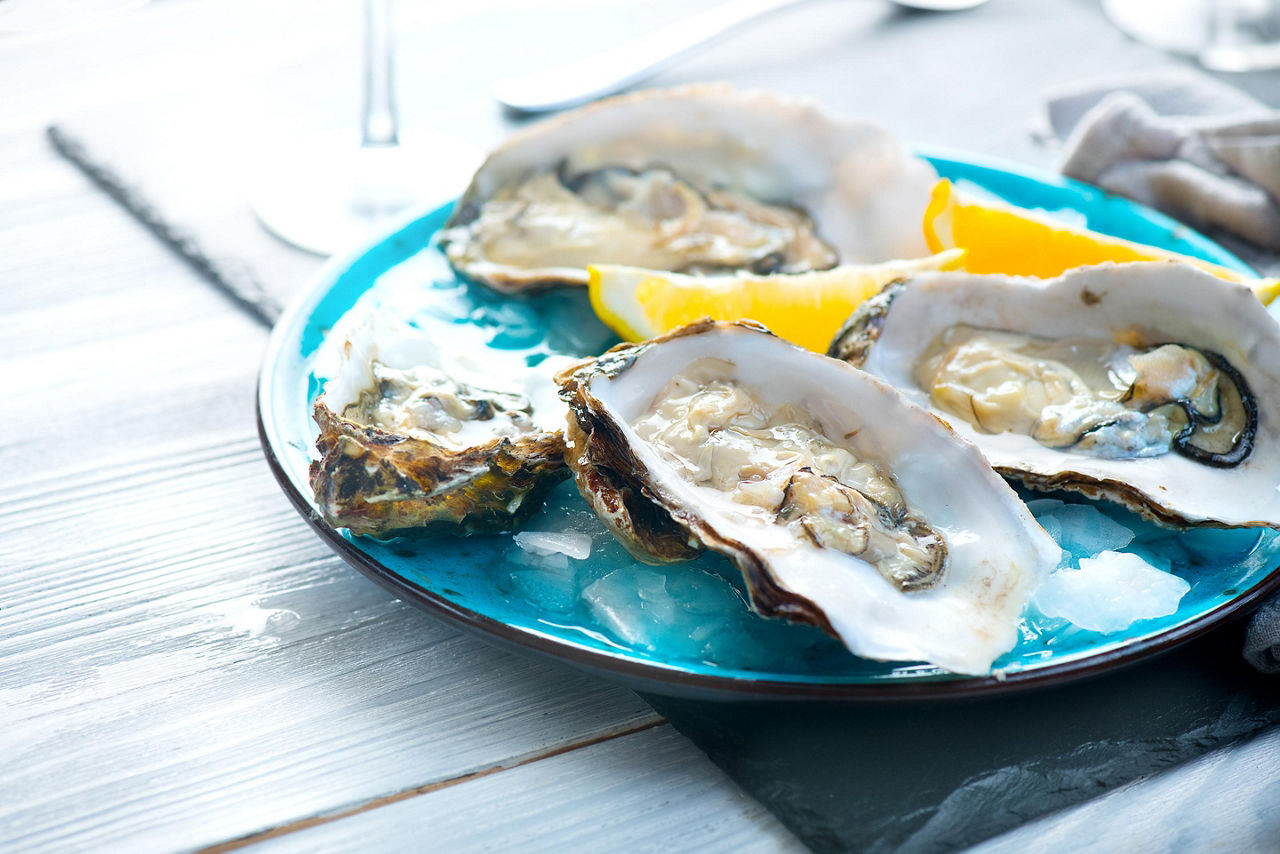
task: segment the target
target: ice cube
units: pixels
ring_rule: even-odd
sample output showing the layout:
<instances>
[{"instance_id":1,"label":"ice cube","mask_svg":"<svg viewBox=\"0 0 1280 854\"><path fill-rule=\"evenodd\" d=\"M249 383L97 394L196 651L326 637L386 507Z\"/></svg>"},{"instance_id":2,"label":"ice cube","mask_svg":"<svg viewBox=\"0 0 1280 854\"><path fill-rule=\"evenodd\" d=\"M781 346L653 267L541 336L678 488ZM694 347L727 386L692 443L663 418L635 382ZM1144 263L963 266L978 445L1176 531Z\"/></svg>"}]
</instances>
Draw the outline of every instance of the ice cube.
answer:
<instances>
[{"instance_id":1,"label":"ice cube","mask_svg":"<svg viewBox=\"0 0 1280 854\"><path fill-rule=\"evenodd\" d=\"M1048 498L1039 498L1026 501L1026 505L1033 515L1039 517L1065 505L1065 502L1058 499Z\"/></svg>"},{"instance_id":2,"label":"ice cube","mask_svg":"<svg viewBox=\"0 0 1280 854\"><path fill-rule=\"evenodd\" d=\"M592 537L584 532L572 530L552 531L540 531L524 530L514 534L514 540L517 545L536 554L542 555L561 554L577 560L584 560L590 556L592 548Z\"/></svg>"},{"instance_id":3,"label":"ice cube","mask_svg":"<svg viewBox=\"0 0 1280 854\"><path fill-rule=\"evenodd\" d=\"M1061 546L1069 551L1077 558L1090 557L1104 551L1121 549L1133 540L1133 531L1090 505L1082 504L1064 504L1038 519L1044 527L1050 519L1059 526L1059 534L1055 537Z\"/></svg>"},{"instance_id":4,"label":"ice cube","mask_svg":"<svg viewBox=\"0 0 1280 854\"><path fill-rule=\"evenodd\" d=\"M552 490L544 505L528 524L528 530L553 531L560 533L574 532L588 536L599 550L602 545L615 542L613 537L593 511L585 504L572 477Z\"/></svg>"},{"instance_id":5,"label":"ice cube","mask_svg":"<svg viewBox=\"0 0 1280 854\"><path fill-rule=\"evenodd\" d=\"M501 572L499 583L502 590L521 597L536 608L562 613L571 613L576 606L579 584L575 565L571 565L569 557L563 554L550 552L540 553L530 549L524 549L513 545L504 552L504 560L494 567Z\"/></svg>"},{"instance_id":6,"label":"ice cube","mask_svg":"<svg viewBox=\"0 0 1280 854\"><path fill-rule=\"evenodd\" d=\"M518 566L557 571L562 570L567 570L569 566L569 556L556 552L542 552L516 547L512 547L507 549L504 555L507 561Z\"/></svg>"},{"instance_id":7,"label":"ice cube","mask_svg":"<svg viewBox=\"0 0 1280 854\"><path fill-rule=\"evenodd\" d=\"M1061 541L1062 533L1062 526L1059 520L1055 516L1046 514L1046 515L1036 517L1038 522L1055 541Z\"/></svg>"},{"instance_id":8,"label":"ice cube","mask_svg":"<svg viewBox=\"0 0 1280 854\"><path fill-rule=\"evenodd\" d=\"M1218 563L1234 563L1244 560L1258 544L1262 537L1262 530L1257 528L1222 529L1204 528L1193 528L1183 533L1181 539L1182 544L1192 559L1199 563L1209 564Z\"/></svg>"},{"instance_id":9,"label":"ice cube","mask_svg":"<svg viewBox=\"0 0 1280 854\"><path fill-rule=\"evenodd\" d=\"M635 591L640 607L648 618L669 626L674 623L678 605L667 589L667 578L664 574L650 570L640 569L634 571Z\"/></svg>"},{"instance_id":10,"label":"ice cube","mask_svg":"<svg viewBox=\"0 0 1280 854\"><path fill-rule=\"evenodd\" d=\"M1136 621L1174 614L1182 597L1191 589L1187 581L1152 566L1137 555L1104 550L1095 558L1087 557L1080 559L1080 570L1060 570L1051 574L1035 594L1035 604L1046 616L1063 618L1082 628L1103 633L1113 633L1126 629Z\"/></svg>"},{"instance_id":11,"label":"ice cube","mask_svg":"<svg viewBox=\"0 0 1280 854\"><path fill-rule=\"evenodd\" d=\"M732 586L724 579L701 572L678 575L668 580L668 586L673 596L680 604L683 610L693 615L726 617L739 613L745 614L749 611L747 605Z\"/></svg>"},{"instance_id":12,"label":"ice cube","mask_svg":"<svg viewBox=\"0 0 1280 854\"><path fill-rule=\"evenodd\" d=\"M633 566L614 570L583 589L581 597L586 604L589 612L608 634L628 645L647 650L655 649L662 636L662 626L655 617L654 609L660 610L658 590L665 588L665 577L654 571ZM639 592L643 586L648 597L656 602L646 607L646 602Z\"/></svg>"},{"instance_id":13,"label":"ice cube","mask_svg":"<svg viewBox=\"0 0 1280 854\"><path fill-rule=\"evenodd\" d=\"M663 572L636 564L611 572L584 588L581 595L589 612L607 634L631 646L648 651L661 650L665 656L704 660L711 654L711 642L742 616L749 616L745 604L727 582L687 566L670 568Z\"/></svg>"},{"instance_id":14,"label":"ice cube","mask_svg":"<svg viewBox=\"0 0 1280 854\"><path fill-rule=\"evenodd\" d=\"M1062 536L1062 526L1058 519L1051 515L1037 516L1037 521L1052 538L1061 546ZM1074 555L1065 549L1061 549L1061 553L1058 566L1070 565ZM1043 499L1047 501L1052 501L1059 506L1063 503L1052 499Z\"/></svg>"},{"instance_id":15,"label":"ice cube","mask_svg":"<svg viewBox=\"0 0 1280 854\"><path fill-rule=\"evenodd\" d=\"M560 555L562 560L566 560L566 566L561 569L548 568L515 570L509 575L514 591L538 609L563 614L572 613L576 607L577 597L577 582L575 574L567 565L567 559Z\"/></svg>"}]
</instances>

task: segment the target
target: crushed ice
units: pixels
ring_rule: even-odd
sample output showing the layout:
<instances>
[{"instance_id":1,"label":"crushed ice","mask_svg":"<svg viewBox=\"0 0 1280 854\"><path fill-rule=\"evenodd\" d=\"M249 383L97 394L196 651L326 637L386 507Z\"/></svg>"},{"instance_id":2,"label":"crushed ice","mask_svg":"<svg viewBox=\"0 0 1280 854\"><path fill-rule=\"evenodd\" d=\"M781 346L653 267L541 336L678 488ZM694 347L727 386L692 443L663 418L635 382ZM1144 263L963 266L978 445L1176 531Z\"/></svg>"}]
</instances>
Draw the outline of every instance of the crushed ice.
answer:
<instances>
[{"instance_id":1,"label":"crushed ice","mask_svg":"<svg viewBox=\"0 0 1280 854\"><path fill-rule=\"evenodd\" d=\"M1135 532L1092 506L1083 504L1070 504L1053 498L1043 498L1027 501L1028 507L1041 525L1059 544L1070 557L1076 560L1110 550L1118 550L1130 544L1135 539Z\"/></svg>"},{"instance_id":2,"label":"crushed ice","mask_svg":"<svg viewBox=\"0 0 1280 854\"><path fill-rule=\"evenodd\" d=\"M499 589L515 600L527 602L541 619L578 626L612 643L671 660L694 660L718 666L764 670L784 664L794 667L796 661L846 663L851 659L840 644L816 629L779 620L763 620L750 611L738 574L713 554L690 562L657 567L636 563L583 502L570 480L553 491L543 509L531 520L529 528L514 535L498 560L488 567Z\"/></svg>"},{"instance_id":3,"label":"crushed ice","mask_svg":"<svg viewBox=\"0 0 1280 854\"><path fill-rule=\"evenodd\" d=\"M577 560L585 560L590 556L592 548L592 537L584 532L571 530L557 531L540 531L524 530L514 534L514 540L518 546L539 555L561 554Z\"/></svg>"},{"instance_id":4,"label":"crushed ice","mask_svg":"<svg viewBox=\"0 0 1280 854\"><path fill-rule=\"evenodd\" d=\"M715 658L716 635L731 628L733 616L746 607L733 589L719 579L701 574L675 576L638 564L615 570L583 589L582 596L590 612L606 631L631 646L652 651L659 648L682 657Z\"/></svg>"},{"instance_id":5,"label":"crushed ice","mask_svg":"<svg viewBox=\"0 0 1280 854\"><path fill-rule=\"evenodd\" d=\"M1188 582L1172 574L1156 568L1138 555L1107 550L1094 557L1084 557L1079 560L1080 569L1061 569L1053 573L1041 586L1035 596L1035 605L1047 616L1063 618L1084 629L1105 633L1114 633L1125 629L1139 620L1174 614L1182 598L1191 588Z\"/></svg>"},{"instance_id":6,"label":"crushed ice","mask_svg":"<svg viewBox=\"0 0 1280 854\"><path fill-rule=\"evenodd\" d=\"M532 605L540 615L559 615L615 643L670 660L696 660L723 666L762 669L781 665L793 668L798 660L844 667L843 649L814 629L757 617L749 610L743 586L719 570L720 559L711 556L689 563L658 567L637 563L616 542L567 482L556 490L528 530L518 532L495 568L502 589ZM1024 642L1034 645L1050 641L1069 623L1082 630L1109 633L1123 630L1135 622L1174 613L1191 585L1173 573L1195 568L1200 560L1241 559L1257 546L1261 534L1251 531L1192 531L1172 533L1113 506L1032 497L1027 506L1062 549L1059 566L1038 592L1023 629Z\"/></svg>"},{"instance_id":7,"label":"crushed ice","mask_svg":"<svg viewBox=\"0 0 1280 854\"><path fill-rule=\"evenodd\" d=\"M1028 507L1063 550L1059 566L1040 587L1034 598L1035 607L1043 616L1065 620L1082 629L1105 633L1120 632L1139 620L1174 614L1183 596L1190 590L1190 583L1168 571L1173 566L1186 566L1192 555L1182 546L1188 535L1174 536L1129 514L1122 514L1130 524L1123 524L1093 505L1070 503L1048 497L1028 500ZM1257 538L1241 538L1238 548L1252 547ZM1028 619L1035 624L1034 614Z\"/></svg>"}]
</instances>

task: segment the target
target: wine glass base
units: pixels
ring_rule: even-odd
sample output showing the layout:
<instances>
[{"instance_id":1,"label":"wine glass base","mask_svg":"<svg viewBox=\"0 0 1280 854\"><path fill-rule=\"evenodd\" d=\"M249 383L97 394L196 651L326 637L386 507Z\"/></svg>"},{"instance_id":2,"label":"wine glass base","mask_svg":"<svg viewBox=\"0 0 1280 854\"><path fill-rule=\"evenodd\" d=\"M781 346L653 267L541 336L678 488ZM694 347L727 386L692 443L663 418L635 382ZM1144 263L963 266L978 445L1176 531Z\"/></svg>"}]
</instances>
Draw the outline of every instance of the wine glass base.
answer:
<instances>
[{"instance_id":1,"label":"wine glass base","mask_svg":"<svg viewBox=\"0 0 1280 854\"><path fill-rule=\"evenodd\" d=\"M262 226L284 242L317 255L327 256L360 242L409 209L441 205L460 194L483 158L479 150L464 141L443 135L419 132L407 136L403 144L391 146L361 146L350 133L332 133L303 138L273 160L258 180L251 205Z\"/></svg>"},{"instance_id":2,"label":"wine glass base","mask_svg":"<svg viewBox=\"0 0 1280 854\"><path fill-rule=\"evenodd\" d=\"M1102 7L1105 14L1119 29L1139 41L1154 47L1195 57L1204 67L1214 71L1241 72L1280 68L1280 8L1271 0L1103 0Z\"/></svg>"},{"instance_id":3,"label":"wine glass base","mask_svg":"<svg viewBox=\"0 0 1280 854\"><path fill-rule=\"evenodd\" d=\"M4 0L0 5L0 36L44 36L63 35L79 31L90 30L119 15L136 12L148 4L150 0Z\"/></svg>"},{"instance_id":4,"label":"wine glass base","mask_svg":"<svg viewBox=\"0 0 1280 854\"><path fill-rule=\"evenodd\" d=\"M1208 13L1206 0L1103 0L1102 6L1104 13L1116 27L1139 42L1167 51L1195 55L1205 46L1208 36Z\"/></svg>"}]
</instances>

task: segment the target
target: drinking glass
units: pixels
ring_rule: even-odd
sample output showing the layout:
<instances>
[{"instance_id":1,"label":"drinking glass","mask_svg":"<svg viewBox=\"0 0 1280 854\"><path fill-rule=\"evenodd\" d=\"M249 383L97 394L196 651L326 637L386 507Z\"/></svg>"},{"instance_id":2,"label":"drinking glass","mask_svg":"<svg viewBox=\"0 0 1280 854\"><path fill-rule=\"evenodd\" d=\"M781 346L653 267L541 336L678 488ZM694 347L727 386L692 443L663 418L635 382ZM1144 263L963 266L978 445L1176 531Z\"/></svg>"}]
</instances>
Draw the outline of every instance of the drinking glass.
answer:
<instances>
[{"instance_id":1,"label":"drinking glass","mask_svg":"<svg viewBox=\"0 0 1280 854\"><path fill-rule=\"evenodd\" d=\"M260 180L252 205L260 222L273 234L296 247L321 255L329 255L362 239L410 208L421 208L444 203L458 194L482 158L478 150L466 142L433 131L415 130L402 140L395 94L394 43L391 0L363 0L363 89L359 132L321 133L292 142Z\"/></svg>"},{"instance_id":2,"label":"drinking glass","mask_svg":"<svg viewBox=\"0 0 1280 854\"><path fill-rule=\"evenodd\" d=\"M1144 43L1163 49L1193 55L1204 67L1218 71L1241 72L1280 68L1280 2L1276 0L1103 0L1103 10L1118 28Z\"/></svg>"}]
</instances>

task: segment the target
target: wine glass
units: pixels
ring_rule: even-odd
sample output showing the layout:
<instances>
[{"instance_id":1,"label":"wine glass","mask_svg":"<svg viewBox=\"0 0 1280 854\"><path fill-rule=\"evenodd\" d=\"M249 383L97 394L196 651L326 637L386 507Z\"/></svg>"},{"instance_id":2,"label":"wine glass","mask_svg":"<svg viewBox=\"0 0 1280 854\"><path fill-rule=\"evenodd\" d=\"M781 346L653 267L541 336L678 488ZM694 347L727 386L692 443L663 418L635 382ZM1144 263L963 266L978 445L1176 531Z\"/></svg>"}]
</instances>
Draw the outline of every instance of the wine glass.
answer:
<instances>
[{"instance_id":1,"label":"wine glass","mask_svg":"<svg viewBox=\"0 0 1280 854\"><path fill-rule=\"evenodd\" d=\"M55 35L90 28L121 13L134 12L146 5L151 0L1 0L0 5L0 35Z\"/></svg>"},{"instance_id":2,"label":"wine glass","mask_svg":"<svg viewBox=\"0 0 1280 854\"><path fill-rule=\"evenodd\" d=\"M480 162L480 151L462 140L432 131L416 130L402 140L394 88L394 43L391 0L363 0L363 96L359 133L341 132L314 135L290 142L261 178L251 207L264 227L285 242L318 255L329 255L366 237L406 210L442 204L456 196Z\"/></svg>"},{"instance_id":3,"label":"wine glass","mask_svg":"<svg viewBox=\"0 0 1280 854\"><path fill-rule=\"evenodd\" d=\"M1280 0L1103 0L1103 11L1117 27L1140 41L1158 48L1195 56L1204 67L1215 71L1240 72L1280 68Z\"/></svg>"}]
</instances>

